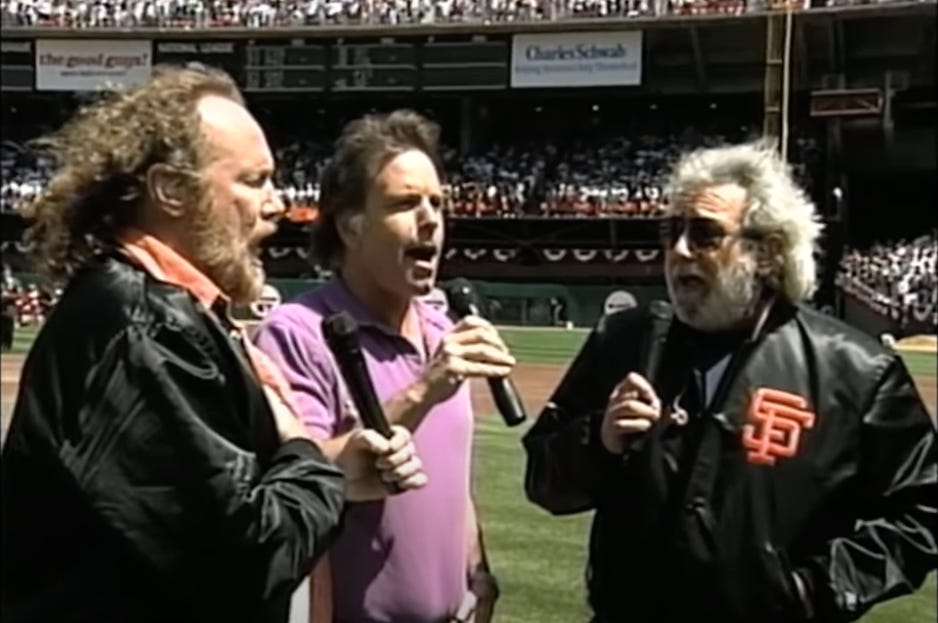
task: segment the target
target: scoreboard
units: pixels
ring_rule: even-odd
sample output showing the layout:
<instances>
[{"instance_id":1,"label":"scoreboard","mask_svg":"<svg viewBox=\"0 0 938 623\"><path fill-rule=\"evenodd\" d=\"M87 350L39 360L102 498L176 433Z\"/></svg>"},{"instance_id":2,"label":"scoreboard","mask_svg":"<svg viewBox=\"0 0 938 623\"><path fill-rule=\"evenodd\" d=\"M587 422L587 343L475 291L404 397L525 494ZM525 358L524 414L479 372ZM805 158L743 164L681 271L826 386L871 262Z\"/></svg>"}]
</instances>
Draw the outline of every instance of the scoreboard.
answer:
<instances>
[{"instance_id":1,"label":"scoreboard","mask_svg":"<svg viewBox=\"0 0 938 623\"><path fill-rule=\"evenodd\" d=\"M325 90L327 77L326 62L327 55L326 46L306 43L304 39L293 39L288 41L250 41L246 42L242 88L248 92L319 92Z\"/></svg>"},{"instance_id":2,"label":"scoreboard","mask_svg":"<svg viewBox=\"0 0 938 623\"><path fill-rule=\"evenodd\" d=\"M503 89L507 87L510 53L508 43L505 39L490 41L480 36L467 40L428 40L422 47L422 89L430 91L488 89Z\"/></svg>"},{"instance_id":3,"label":"scoreboard","mask_svg":"<svg viewBox=\"0 0 938 623\"><path fill-rule=\"evenodd\" d=\"M344 93L367 92L397 92L496 89L507 89L510 49L507 39L491 40L478 36L458 38L428 38L407 40L392 38L370 40L354 39L261 39L238 42L157 42L156 59L175 63L194 61L223 68L236 78L240 87L247 92L323 92ZM180 58L178 52L184 51L184 58Z\"/></svg>"},{"instance_id":4,"label":"scoreboard","mask_svg":"<svg viewBox=\"0 0 938 623\"><path fill-rule=\"evenodd\" d=\"M0 91L32 91L35 80L34 40L9 40L3 39L0 43Z\"/></svg>"},{"instance_id":5,"label":"scoreboard","mask_svg":"<svg viewBox=\"0 0 938 623\"><path fill-rule=\"evenodd\" d=\"M510 46L508 37L464 36L442 36L335 39L314 38L198 39L185 37L152 40L153 66L162 64L183 65L194 63L221 69L233 77L242 91L258 93L294 92L327 93L445 91L465 91L507 88L510 63ZM36 89L36 40L25 39L3 39L2 91L31 90Z\"/></svg>"},{"instance_id":6,"label":"scoreboard","mask_svg":"<svg viewBox=\"0 0 938 623\"><path fill-rule=\"evenodd\" d=\"M388 91L414 91L417 87L418 80L417 57L417 46L413 43L402 43L387 39L382 41L370 43L348 42L340 40L330 48L330 90L335 92Z\"/></svg>"},{"instance_id":7,"label":"scoreboard","mask_svg":"<svg viewBox=\"0 0 938 623\"><path fill-rule=\"evenodd\" d=\"M237 80L242 71L243 65L241 43L234 40L214 40L206 41L184 40L160 40L154 42L154 65L162 64L183 65L190 63L198 63L224 70Z\"/></svg>"}]
</instances>

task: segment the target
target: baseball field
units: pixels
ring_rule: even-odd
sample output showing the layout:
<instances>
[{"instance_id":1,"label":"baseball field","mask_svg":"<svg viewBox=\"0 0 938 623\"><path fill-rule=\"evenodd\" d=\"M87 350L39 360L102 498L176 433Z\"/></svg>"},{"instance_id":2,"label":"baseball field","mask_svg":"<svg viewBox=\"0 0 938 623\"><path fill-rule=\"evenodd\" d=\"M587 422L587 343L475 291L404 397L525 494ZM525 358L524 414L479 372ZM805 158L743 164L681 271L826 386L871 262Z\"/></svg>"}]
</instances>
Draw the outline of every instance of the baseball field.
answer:
<instances>
[{"instance_id":1,"label":"baseball field","mask_svg":"<svg viewBox=\"0 0 938 623\"><path fill-rule=\"evenodd\" d=\"M475 489L491 562L503 589L495 620L506 623L581 623L587 620L583 576L590 515L556 518L527 502L523 490L524 453L519 442L528 425L509 429L497 418L485 383L473 384L473 400L479 419L476 431ZM585 336L583 331L506 329L503 334L520 363L513 377L530 414L536 415L557 383ZM876 608L862 619L863 623L933 623L936 619L936 586L933 574L919 592ZM21 364L34 335L30 331L20 331L16 336L13 352L4 355L2 367L2 429L5 433L15 397ZM933 417L936 409L936 357L934 352L905 352L904 356Z\"/></svg>"}]
</instances>

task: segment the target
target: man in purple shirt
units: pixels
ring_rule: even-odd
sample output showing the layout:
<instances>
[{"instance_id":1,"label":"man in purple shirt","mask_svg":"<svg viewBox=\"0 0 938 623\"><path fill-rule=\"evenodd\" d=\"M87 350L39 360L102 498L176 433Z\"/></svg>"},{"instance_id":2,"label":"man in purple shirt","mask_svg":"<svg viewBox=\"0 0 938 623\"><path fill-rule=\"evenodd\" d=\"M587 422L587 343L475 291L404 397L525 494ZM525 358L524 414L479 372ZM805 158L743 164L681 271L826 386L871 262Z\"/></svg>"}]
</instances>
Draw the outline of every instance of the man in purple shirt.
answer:
<instances>
[{"instance_id":1,"label":"man in purple shirt","mask_svg":"<svg viewBox=\"0 0 938 623\"><path fill-rule=\"evenodd\" d=\"M321 319L341 309L350 312L362 327L362 348L368 369L389 420L410 429L428 481L424 487L396 496L349 504L343 531L329 555L335 621L342 623L437 623L465 619L465 605L477 597L476 623L489 622L498 589L487 567L470 492L470 471L473 419L467 377L507 376L515 362L494 328L480 317L468 317L454 325L442 310L421 300L434 286L444 234L438 150L439 127L413 112L400 111L384 116L369 116L347 125L336 145L336 153L321 178L320 215L314 231L313 250L319 261L336 269L337 279L272 311L257 334L257 342L280 366L292 388L302 419L328 456L337 455L360 422L320 330Z\"/></svg>"}]
</instances>

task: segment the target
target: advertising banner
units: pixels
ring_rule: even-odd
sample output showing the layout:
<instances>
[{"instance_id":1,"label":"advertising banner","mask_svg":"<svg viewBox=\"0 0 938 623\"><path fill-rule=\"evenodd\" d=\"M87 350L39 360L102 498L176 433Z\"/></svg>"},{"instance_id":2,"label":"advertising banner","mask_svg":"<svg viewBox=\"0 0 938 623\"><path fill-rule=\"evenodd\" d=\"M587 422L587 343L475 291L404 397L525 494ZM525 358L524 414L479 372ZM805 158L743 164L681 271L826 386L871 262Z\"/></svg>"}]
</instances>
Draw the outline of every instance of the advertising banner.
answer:
<instances>
[{"instance_id":1,"label":"advertising banner","mask_svg":"<svg viewBox=\"0 0 938 623\"><path fill-rule=\"evenodd\" d=\"M36 42L36 90L55 91L94 91L111 86L125 86L139 83L150 77L152 66L152 46L150 40L90 40L40 39Z\"/></svg>"},{"instance_id":2,"label":"advertising banner","mask_svg":"<svg viewBox=\"0 0 938 623\"><path fill-rule=\"evenodd\" d=\"M641 84L642 52L642 31L615 31L611 32L582 32L539 34L517 34L513 36L511 64L511 88L560 87L624 86Z\"/></svg>"}]
</instances>

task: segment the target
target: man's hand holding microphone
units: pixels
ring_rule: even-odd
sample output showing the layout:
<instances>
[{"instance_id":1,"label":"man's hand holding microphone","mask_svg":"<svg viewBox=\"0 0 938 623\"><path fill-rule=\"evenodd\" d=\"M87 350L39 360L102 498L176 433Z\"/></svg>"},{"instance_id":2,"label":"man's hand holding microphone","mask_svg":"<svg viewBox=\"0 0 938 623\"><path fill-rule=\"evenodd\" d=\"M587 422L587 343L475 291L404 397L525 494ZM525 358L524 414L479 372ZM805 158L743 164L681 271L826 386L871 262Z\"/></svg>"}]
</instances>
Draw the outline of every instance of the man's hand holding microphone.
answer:
<instances>
[{"instance_id":1,"label":"man's hand holding microphone","mask_svg":"<svg viewBox=\"0 0 938 623\"><path fill-rule=\"evenodd\" d=\"M475 291L466 279L453 279L445 288L451 314L457 318L456 324L445 334L418 381L388 405L386 411L393 415L392 419L413 431L432 408L452 397L467 378L484 378L488 380L496 407L508 426L516 426L526 419L525 410L509 376L516 362L495 327L481 315Z\"/></svg>"},{"instance_id":2,"label":"man's hand holding microphone","mask_svg":"<svg viewBox=\"0 0 938 623\"><path fill-rule=\"evenodd\" d=\"M384 498L390 489L396 492L419 488L427 484L427 477L416 451L409 431L401 426L391 426L389 439L374 429L360 428L352 432L334 459L335 463L342 469L346 477L346 484L350 498L359 501ZM273 411L274 419L282 443L295 439L311 439L302 422L273 390L265 388L266 395Z\"/></svg>"},{"instance_id":3,"label":"man's hand holding microphone","mask_svg":"<svg viewBox=\"0 0 938 623\"><path fill-rule=\"evenodd\" d=\"M661 419L662 405L653 383L660 373L673 313L670 305L666 301L656 300L651 302L648 309L649 324L640 365L641 373L631 372L613 389L604 412L600 430L601 442L608 452L619 455L624 453L631 439L640 433L646 433Z\"/></svg>"},{"instance_id":4,"label":"man's hand holding microphone","mask_svg":"<svg viewBox=\"0 0 938 623\"><path fill-rule=\"evenodd\" d=\"M463 381L469 378L504 378L510 374L516 362L493 325L482 317L474 315L468 315L461 319L445 336L431 359L422 376L426 394L425 400L433 404L445 401L455 393Z\"/></svg>"},{"instance_id":5,"label":"man's hand holding microphone","mask_svg":"<svg viewBox=\"0 0 938 623\"><path fill-rule=\"evenodd\" d=\"M614 454L621 454L625 451L629 438L638 433L647 432L660 419L662 410L660 399L649 381L642 375L632 372L614 388L604 412L600 432L601 441L606 450Z\"/></svg>"}]
</instances>

